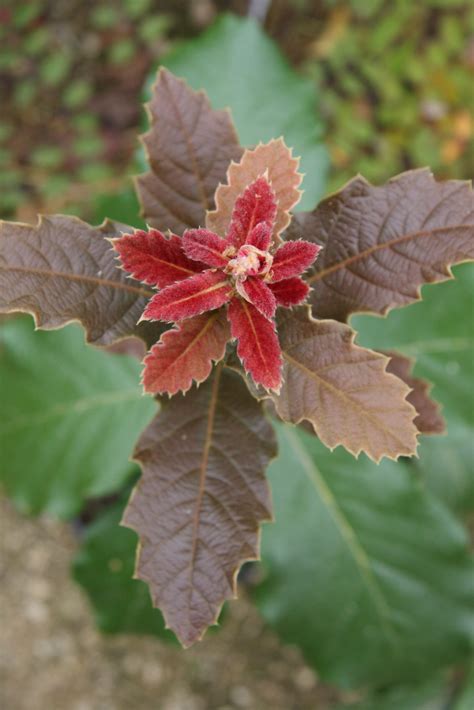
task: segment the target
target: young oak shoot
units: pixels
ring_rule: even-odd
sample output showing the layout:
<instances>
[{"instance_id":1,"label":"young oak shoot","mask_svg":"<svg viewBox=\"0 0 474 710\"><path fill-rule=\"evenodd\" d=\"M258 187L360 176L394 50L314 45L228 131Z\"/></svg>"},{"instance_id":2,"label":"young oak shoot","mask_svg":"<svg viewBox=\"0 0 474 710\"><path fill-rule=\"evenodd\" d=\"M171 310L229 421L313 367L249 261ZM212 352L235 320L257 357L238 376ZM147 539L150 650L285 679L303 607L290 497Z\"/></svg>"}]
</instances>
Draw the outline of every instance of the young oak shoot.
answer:
<instances>
[{"instance_id":1,"label":"young oak shoot","mask_svg":"<svg viewBox=\"0 0 474 710\"><path fill-rule=\"evenodd\" d=\"M170 395L140 438L134 455L144 472L125 514L123 523L136 530L141 540L135 573L149 584L152 598L184 645L195 643L216 620L224 600L236 596L236 575L244 560L259 558L259 526L273 515L264 471L276 453L275 439L261 399L269 400L281 420L309 427L329 449L342 445L356 456L362 451L375 460L414 455L418 430L439 432L443 425L423 383L411 377L406 365L396 366L397 353L384 354L356 346L354 332L345 321L353 311L384 313L419 298L421 284L450 278L450 265L474 257L473 198L467 183L436 182L427 170L406 173L378 188L359 177L308 213L291 214L300 197L298 161L280 138L244 151L240 145L228 111L213 111L204 92L196 92L164 69L160 71L149 107L151 128L144 138L150 169L136 181L148 230L107 222L96 229L68 215L42 218L37 226L6 223L0 225L0 312L31 312L40 328L58 328L75 319L84 325L89 342L106 346L131 336L143 339L150 349L144 361L143 381L146 392Z\"/></svg>"}]
</instances>

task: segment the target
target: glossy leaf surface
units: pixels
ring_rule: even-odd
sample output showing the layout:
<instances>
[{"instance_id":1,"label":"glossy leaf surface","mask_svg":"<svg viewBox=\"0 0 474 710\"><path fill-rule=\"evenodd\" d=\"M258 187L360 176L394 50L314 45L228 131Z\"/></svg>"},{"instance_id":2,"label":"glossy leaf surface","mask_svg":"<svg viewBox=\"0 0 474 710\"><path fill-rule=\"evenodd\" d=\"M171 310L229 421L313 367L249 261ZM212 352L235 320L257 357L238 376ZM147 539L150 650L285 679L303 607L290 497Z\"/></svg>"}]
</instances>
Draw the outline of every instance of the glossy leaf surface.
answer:
<instances>
[{"instance_id":1,"label":"glossy leaf surface","mask_svg":"<svg viewBox=\"0 0 474 710\"><path fill-rule=\"evenodd\" d=\"M86 345L80 328L72 326L57 332L34 332L30 318L20 318L3 323L0 330L0 400L3 408L0 428L1 474L6 490L20 510L29 513L46 512L64 517L71 516L79 510L85 498L110 492L122 485L129 471L129 459L137 436L156 411L156 405L150 397L143 397L139 383L139 364L135 358L105 353Z\"/></svg>"},{"instance_id":2,"label":"glossy leaf surface","mask_svg":"<svg viewBox=\"0 0 474 710\"><path fill-rule=\"evenodd\" d=\"M442 504L421 488L407 466L385 461L377 467L364 458L357 461L341 450L331 453L315 438L279 424L280 457L269 469L277 524L263 528L262 557L267 576L258 592L257 602L264 616L286 642L298 643L323 679L347 687L358 687L372 682L380 685L420 678L468 654L474 643L473 567L464 530Z\"/></svg>"}]
</instances>

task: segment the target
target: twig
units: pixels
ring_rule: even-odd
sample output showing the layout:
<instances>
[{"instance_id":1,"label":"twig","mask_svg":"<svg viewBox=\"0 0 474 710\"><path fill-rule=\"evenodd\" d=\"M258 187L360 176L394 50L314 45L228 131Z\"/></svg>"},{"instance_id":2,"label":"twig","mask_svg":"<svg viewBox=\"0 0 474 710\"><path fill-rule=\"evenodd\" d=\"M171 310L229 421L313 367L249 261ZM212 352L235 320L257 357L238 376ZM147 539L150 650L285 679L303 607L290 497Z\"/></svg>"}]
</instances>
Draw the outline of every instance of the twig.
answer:
<instances>
[{"instance_id":1,"label":"twig","mask_svg":"<svg viewBox=\"0 0 474 710\"><path fill-rule=\"evenodd\" d=\"M249 17L253 17L262 23L264 22L272 0L250 0L249 4L248 13L247 13Z\"/></svg>"}]
</instances>

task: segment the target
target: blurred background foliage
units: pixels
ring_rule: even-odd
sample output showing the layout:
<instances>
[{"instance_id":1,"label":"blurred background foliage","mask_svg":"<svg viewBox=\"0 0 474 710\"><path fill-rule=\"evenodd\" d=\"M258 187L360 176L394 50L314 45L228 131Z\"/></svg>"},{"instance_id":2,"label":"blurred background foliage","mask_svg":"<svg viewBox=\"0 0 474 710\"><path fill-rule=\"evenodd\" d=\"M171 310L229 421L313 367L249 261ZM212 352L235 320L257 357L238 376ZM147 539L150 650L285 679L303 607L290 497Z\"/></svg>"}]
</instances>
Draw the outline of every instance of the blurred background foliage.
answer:
<instances>
[{"instance_id":1,"label":"blurred background foliage","mask_svg":"<svg viewBox=\"0 0 474 710\"><path fill-rule=\"evenodd\" d=\"M91 197L99 191L114 192L125 185L133 166L143 84L152 67L181 40L201 33L223 9L245 14L249 4L246 0L227 2L208 0L30 0L25 3L4 0L0 8L0 217L30 219L39 211L80 211L87 219ZM270 4L265 21L266 31L278 44L292 65L312 81L320 97L319 116L325 124L325 138L332 166L328 189L335 189L359 170L371 181L382 181L407 168L429 164L438 177L469 177L472 154L472 123L465 97L472 96L470 84L474 60L474 14L465 0L438 0L420 3L405 0L276 0Z\"/></svg>"}]
</instances>

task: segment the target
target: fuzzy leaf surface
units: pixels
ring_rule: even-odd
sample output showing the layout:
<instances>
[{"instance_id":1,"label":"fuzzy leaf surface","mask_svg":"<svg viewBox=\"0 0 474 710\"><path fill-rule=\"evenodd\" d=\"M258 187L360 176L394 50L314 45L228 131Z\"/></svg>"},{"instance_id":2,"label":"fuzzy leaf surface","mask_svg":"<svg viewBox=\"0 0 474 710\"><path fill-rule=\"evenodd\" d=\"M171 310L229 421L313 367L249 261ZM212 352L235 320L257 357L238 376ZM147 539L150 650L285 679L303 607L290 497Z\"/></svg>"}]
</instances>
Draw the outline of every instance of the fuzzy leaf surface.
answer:
<instances>
[{"instance_id":1,"label":"fuzzy leaf surface","mask_svg":"<svg viewBox=\"0 0 474 710\"><path fill-rule=\"evenodd\" d=\"M437 182L428 170L422 169L403 173L382 186L373 186L360 176L353 179L339 192L325 199L313 212L298 216L291 228L291 234L315 241L324 246L316 265L314 274L307 279L314 290L310 298L315 316L345 321L351 313L367 311L384 314L392 308L406 305L419 299L421 284L449 279L451 265L474 258L474 194L468 182L452 181Z\"/></svg>"},{"instance_id":2,"label":"fuzzy leaf surface","mask_svg":"<svg viewBox=\"0 0 474 710\"><path fill-rule=\"evenodd\" d=\"M0 474L6 491L21 511L29 514L45 512L66 518L77 513L85 498L105 494L122 486L129 472L128 460L137 437L156 412L156 406L151 397L144 397L139 384L140 365L135 358L107 353L85 345L82 331L77 325L55 332L34 332L32 321L27 317L7 321L0 328L0 399L1 403L0 440Z\"/></svg>"},{"instance_id":3,"label":"fuzzy leaf surface","mask_svg":"<svg viewBox=\"0 0 474 710\"><path fill-rule=\"evenodd\" d=\"M143 384L146 392L175 394L179 391L186 392L192 386L193 382L200 383L207 379L211 371L213 362L221 360L224 356L227 342L230 338L230 330L226 315L223 311L219 310L182 321L174 328L164 333L158 343L153 346L144 361Z\"/></svg>"},{"instance_id":4,"label":"fuzzy leaf surface","mask_svg":"<svg viewBox=\"0 0 474 710\"><path fill-rule=\"evenodd\" d=\"M75 217L56 215L41 218L37 226L6 222L0 223L0 312L24 311L32 314L39 329L56 329L76 320L84 326L89 342L99 345L108 345L127 336L138 336L150 344L159 338L160 326L149 324L136 325L149 298L154 292L135 281L118 268L108 239L120 236L122 232L133 231L125 225L106 221L99 227L92 227Z\"/></svg>"},{"instance_id":5,"label":"fuzzy leaf surface","mask_svg":"<svg viewBox=\"0 0 474 710\"><path fill-rule=\"evenodd\" d=\"M151 128L142 138L146 150L150 171L137 178L137 189L142 205L142 212L147 224L158 229L169 229L181 235L186 228L203 226L205 221L205 211L214 207L214 194L218 184L224 180L229 163L234 159L238 160L242 152L229 112L213 110L204 92L195 92L182 80L162 68L153 89L151 101L147 104Z\"/></svg>"},{"instance_id":6,"label":"fuzzy leaf surface","mask_svg":"<svg viewBox=\"0 0 474 710\"><path fill-rule=\"evenodd\" d=\"M142 316L146 319L164 320L170 322L179 321L219 307L228 301L233 289L225 275L221 271L207 270L183 281L169 286L154 296L148 304Z\"/></svg>"},{"instance_id":7,"label":"fuzzy leaf surface","mask_svg":"<svg viewBox=\"0 0 474 710\"><path fill-rule=\"evenodd\" d=\"M280 348L274 322L269 320L263 315L250 303L242 299L234 298L229 305L228 312L232 337L237 339L237 352L246 372L250 373L255 383L269 389L278 389L280 385L282 364Z\"/></svg>"},{"instance_id":8,"label":"fuzzy leaf surface","mask_svg":"<svg viewBox=\"0 0 474 710\"><path fill-rule=\"evenodd\" d=\"M314 81L303 76L292 68L275 42L253 18L244 18L221 13L216 22L197 37L178 46L167 56L163 58L163 63L178 76L184 77L193 88L206 90L214 108L221 109L229 107L242 145L251 146L283 136L287 144L293 147L295 155L301 156L301 170L304 174L304 194L298 208L311 210L323 195L329 162L327 152L322 142L323 127L318 108L318 96Z\"/></svg>"},{"instance_id":9,"label":"fuzzy leaf surface","mask_svg":"<svg viewBox=\"0 0 474 710\"><path fill-rule=\"evenodd\" d=\"M266 177L262 176L251 182L236 199L232 210L230 228L226 235L228 240L237 248L244 244L259 241L259 233L255 237L254 228L264 229L264 240L268 240L266 231L273 227L277 211L276 195ZM269 242L264 248L268 248Z\"/></svg>"},{"instance_id":10,"label":"fuzzy leaf surface","mask_svg":"<svg viewBox=\"0 0 474 710\"><path fill-rule=\"evenodd\" d=\"M353 343L354 333L348 326L332 321L316 321L310 318L308 308L302 307L290 312L283 312L279 319L278 330L283 358L283 383L280 393L271 395L279 415L283 420L296 424L305 420L310 422L321 441L331 449L341 445L356 456L362 451L377 462L384 456L395 459L400 455L411 456L416 452L416 428L412 422L417 412L405 399L410 390L401 380L386 372L388 358L376 352L359 347Z\"/></svg>"},{"instance_id":11,"label":"fuzzy leaf surface","mask_svg":"<svg viewBox=\"0 0 474 710\"><path fill-rule=\"evenodd\" d=\"M331 453L314 436L278 424L280 456L269 469L277 523L263 528L262 555L265 576L262 587L257 592L257 603L265 618L287 643L297 643L323 679L340 686L353 688L373 684L381 686L427 677L441 667L469 656L474 644L473 564L465 531L443 504L421 487L407 464L383 461L378 467L363 457L356 461L341 449Z\"/></svg>"},{"instance_id":12,"label":"fuzzy leaf surface","mask_svg":"<svg viewBox=\"0 0 474 710\"><path fill-rule=\"evenodd\" d=\"M227 266L228 258L223 255L229 245L227 241L209 230L205 229L192 229L185 232L182 239L182 247L187 256L194 260L201 261L210 266L218 268Z\"/></svg>"},{"instance_id":13,"label":"fuzzy leaf surface","mask_svg":"<svg viewBox=\"0 0 474 710\"><path fill-rule=\"evenodd\" d=\"M124 515L124 524L138 532L141 542L136 575L149 584L154 604L161 609L167 624L176 634L185 647L202 638L208 626L215 623L223 602L236 596L236 573L244 561L259 558L259 524L271 518L270 495L264 472L276 449L271 426L262 413L261 407L251 396L240 378L218 366L212 378L186 395L177 395L163 406L162 412L143 434L136 448L135 457L143 469L142 477Z\"/></svg>"},{"instance_id":14,"label":"fuzzy leaf surface","mask_svg":"<svg viewBox=\"0 0 474 710\"><path fill-rule=\"evenodd\" d=\"M301 304L307 297L309 293L309 288L305 280L298 277L293 277L291 278L282 280L278 282L269 284L269 287L276 298L277 304L287 308L292 306Z\"/></svg>"},{"instance_id":15,"label":"fuzzy leaf surface","mask_svg":"<svg viewBox=\"0 0 474 710\"><path fill-rule=\"evenodd\" d=\"M149 285L163 288L178 281L189 277L205 268L203 264L199 264L189 259L183 251L181 238L173 234L167 237L158 230L152 229L147 232L138 229L132 234L127 234L112 241L113 245L118 254L124 270L134 278Z\"/></svg>"},{"instance_id":16,"label":"fuzzy leaf surface","mask_svg":"<svg viewBox=\"0 0 474 710\"><path fill-rule=\"evenodd\" d=\"M423 300L404 308L395 310L382 320L378 317L362 315L352 317L351 323L358 332L358 341L366 347L394 349L415 361L414 375L433 383L432 396L441 403L443 416L447 422L447 434L442 436L421 437L419 456L413 463L426 485L448 505L458 512L474 510L474 469L473 465L474 397L474 332L467 325L472 317L472 295L474 291L474 264L462 264L453 269L454 279L435 286L428 285L422 288Z\"/></svg>"},{"instance_id":17,"label":"fuzzy leaf surface","mask_svg":"<svg viewBox=\"0 0 474 710\"><path fill-rule=\"evenodd\" d=\"M298 171L299 159L293 157L291 151L281 138L272 140L265 144L260 143L254 150L245 150L240 162L234 162L228 167L226 183L219 185L215 196L216 206L215 210L208 213L206 219L206 226L224 237L229 227L234 210L234 205L239 212L244 211L244 205L236 204L236 200L246 189L250 185L265 173L277 200L277 208L273 234L275 240L288 225L291 218L289 212L298 202L301 196L301 192L298 188L303 177ZM242 234L235 235L235 243L242 242ZM247 221L242 219L243 226L241 231L246 232ZM262 200L266 207L269 198Z\"/></svg>"},{"instance_id":18,"label":"fuzzy leaf surface","mask_svg":"<svg viewBox=\"0 0 474 710\"><path fill-rule=\"evenodd\" d=\"M431 384L423 379L412 376L412 371L414 363L411 359L395 351L381 351L389 358L389 362L387 366L387 371L398 377L406 383L411 390L407 397L407 401L411 403L415 409L417 413L414 423L421 434L442 434L445 430L445 423L440 411L440 408L436 401L430 397L429 392L431 388Z\"/></svg>"}]
</instances>

